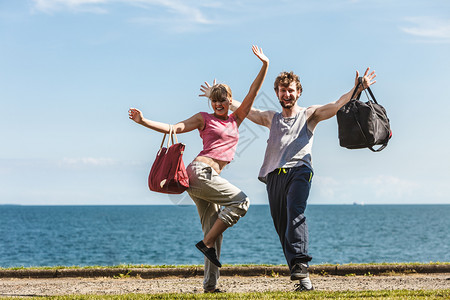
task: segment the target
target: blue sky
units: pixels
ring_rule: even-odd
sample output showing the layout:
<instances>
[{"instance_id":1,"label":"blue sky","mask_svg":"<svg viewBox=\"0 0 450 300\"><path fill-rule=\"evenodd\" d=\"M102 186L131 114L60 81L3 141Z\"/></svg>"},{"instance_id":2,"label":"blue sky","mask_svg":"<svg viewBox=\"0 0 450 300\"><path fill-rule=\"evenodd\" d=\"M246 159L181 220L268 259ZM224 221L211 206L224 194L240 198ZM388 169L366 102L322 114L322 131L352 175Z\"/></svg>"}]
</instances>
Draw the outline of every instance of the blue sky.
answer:
<instances>
[{"instance_id":1,"label":"blue sky","mask_svg":"<svg viewBox=\"0 0 450 300\"><path fill-rule=\"evenodd\" d=\"M255 103L258 108L279 109L272 87L278 72L292 70L300 75L304 90L299 105L306 106L334 101L352 87L355 70L363 71L368 65L377 72L377 82L372 89L379 102L386 107L394 135L388 147L380 153L372 153L368 150L348 150L338 146L336 118L321 123L316 130L313 151L314 181L309 203L314 204L350 204L354 202L369 204L439 203L450 204L449 112L450 108L450 3L446 1L269 1L81 0L0 0L0 204L46 205L65 204L192 204L187 195L171 196L149 192L146 183L149 170L163 136L128 121L128 107L139 107L147 118L174 124L200 111L211 111L206 101L198 97L200 84L214 78L230 85L235 99L243 99L261 64L251 51L251 44L259 44L271 61L266 80ZM263 158L268 131L246 120L241 127L241 140L236 158L223 172L223 176L244 190L254 204L267 204L264 185L256 179ZM178 136L186 144L185 163L189 163L201 150L201 141L197 131Z\"/></svg>"}]
</instances>

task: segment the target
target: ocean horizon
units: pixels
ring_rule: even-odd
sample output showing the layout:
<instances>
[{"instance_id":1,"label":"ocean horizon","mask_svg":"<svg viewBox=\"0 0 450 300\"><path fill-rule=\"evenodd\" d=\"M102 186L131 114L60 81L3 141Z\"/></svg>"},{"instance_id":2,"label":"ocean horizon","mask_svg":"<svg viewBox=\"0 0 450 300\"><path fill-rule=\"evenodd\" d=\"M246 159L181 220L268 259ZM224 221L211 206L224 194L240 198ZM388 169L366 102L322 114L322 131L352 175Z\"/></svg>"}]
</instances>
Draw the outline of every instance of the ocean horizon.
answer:
<instances>
[{"instance_id":1,"label":"ocean horizon","mask_svg":"<svg viewBox=\"0 0 450 300\"><path fill-rule=\"evenodd\" d=\"M195 247L195 243L202 239L201 226L195 205L30 205L0 204L0 267L61 266L107 266L125 264L144 265L178 265L203 264L203 256ZM313 259L310 264L320 264L420 262L450 262L450 219L450 205L442 204L332 204L309 204L306 213L309 230L309 251ZM225 232L221 258L223 264L286 264L279 241L274 229L268 205L251 205L246 216Z\"/></svg>"}]
</instances>

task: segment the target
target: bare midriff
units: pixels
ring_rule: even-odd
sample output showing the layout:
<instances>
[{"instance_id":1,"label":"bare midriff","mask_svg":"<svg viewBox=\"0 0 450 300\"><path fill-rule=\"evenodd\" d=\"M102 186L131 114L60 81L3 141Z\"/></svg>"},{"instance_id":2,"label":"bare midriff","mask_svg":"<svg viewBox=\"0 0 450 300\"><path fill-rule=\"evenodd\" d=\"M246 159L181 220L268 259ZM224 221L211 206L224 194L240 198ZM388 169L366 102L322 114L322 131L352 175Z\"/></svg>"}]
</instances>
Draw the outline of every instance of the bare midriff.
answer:
<instances>
[{"instance_id":1,"label":"bare midriff","mask_svg":"<svg viewBox=\"0 0 450 300\"><path fill-rule=\"evenodd\" d=\"M195 161L202 162L207 164L210 166L219 174L223 169L229 162L225 161L223 161L208 157L204 156L198 156L193 160Z\"/></svg>"}]
</instances>

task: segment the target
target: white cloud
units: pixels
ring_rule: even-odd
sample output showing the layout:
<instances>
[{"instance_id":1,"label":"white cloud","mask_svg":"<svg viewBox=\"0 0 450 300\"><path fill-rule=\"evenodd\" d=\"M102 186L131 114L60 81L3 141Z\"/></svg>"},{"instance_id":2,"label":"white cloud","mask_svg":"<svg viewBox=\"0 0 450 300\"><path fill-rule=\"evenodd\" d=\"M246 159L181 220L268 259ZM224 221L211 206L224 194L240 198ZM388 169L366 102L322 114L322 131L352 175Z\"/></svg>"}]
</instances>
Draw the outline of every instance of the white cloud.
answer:
<instances>
[{"instance_id":1,"label":"white cloud","mask_svg":"<svg viewBox=\"0 0 450 300\"><path fill-rule=\"evenodd\" d=\"M150 1L140 0L144 2L149 2L152 4L160 5L164 6L173 11L183 16L191 21L195 23L205 24L209 24L212 23L211 21L206 18L199 8L192 7L191 5L186 5L182 2L178 1Z\"/></svg>"},{"instance_id":2,"label":"white cloud","mask_svg":"<svg viewBox=\"0 0 450 300\"><path fill-rule=\"evenodd\" d=\"M117 164L117 161L114 160L109 158L94 158L88 157L86 158L65 158L60 162L60 166L73 166L71 167L80 166L109 166Z\"/></svg>"},{"instance_id":3,"label":"white cloud","mask_svg":"<svg viewBox=\"0 0 450 300\"><path fill-rule=\"evenodd\" d=\"M82 169L80 168L87 169L96 168L100 169L103 168L114 167L119 169L128 168L132 168L146 166L149 162L145 162L136 160L128 160L126 161L107 158L81 157L83 158L64 158L60 160L56 163L59 168L73 168Z\"/></svg>"},{"instance_id":4,"label":"white cloud","mask_svg":"<svg viewBox=\"0 0 450 300\"><path fill-rule=\"evenodd\" d=\"M46 204L130 204L141 203L148 193L147 180L149 169L148 162L128 161L106 158L82 157L81 158L47 159L20 159L12 160L0 159L0 204Z\"/></svg>"},{"instance_id":5,"label":"white cloud","mask_svg":"<svg viewBox=\"0 0 450 300\"><path fill-rule=\"evenodd\" d=\"M406 180L393 176L380 176L375 177L371 178L367 178L363 180L363 184L369 189L373 190L373 194L380 199L386 198L394 200L397 199L406 199L411 197L419 191L421 187L421 184L412 181Z\"/></svg>"},{"instance_id":6,"label":"white cloud","mask_svg":"<svg viewBox=\"0 0 450 300\"><path fill-rule=\"evenodd\" d=\"M111 1L107 0L32 0L35 4L35 8L36 10L48 13L59 11L67 10L79 12L104 13L106 13L106 10L98 6L100 4L104 4Z\"/></svg>"},{"instance_id":7,"label":"white cloud","mask_svg":"<svg viewBox=\"0 0 450 300\"><path fill-rule=\"evenodd\" d=\"M110 158L81 157L79 158L46 159L14 159L10 160L6 159L0 159L0 174L25 173L30 170L49 171L54 171L55 169L66 168L78 168L105 167L116 166L122 168L139 167L147 164L149 162L134 160L118 160Z\"/></svg>"},{"instance_id":8,"label":"white cloud","mask_svg":"<svg viewBox=\"0 0 450 300\"><path fill-rule=\"evenodd\" d=\"M169 14L169 20L166 16L157 18L151 17L142 17L134 19L135 22L144 23L159 23L182 22L186 24L210 24L213 22L205 16L201 9L205 7L199 1L161 0L33 0L36 10L48 13L60 11L88 12L95 13L108 13L113 5L118 4L138 7L150 11L156 9L165 9Z\"/></svg>"},{"instance_id":9,"label":"white cloud","mask_svg":"<svg viewBox=\"0 0 450 300\"><path fill-rule=\"evenodd\" d=\"M340 188L342 184L337 180L336 179L331 177L315 176L313 185L315 190L317 190L319 194L319 196L322 200L324 199L331 200L335 199L342 189Z\"/></svg>"},{"instance_id":10,"label":"white cloud","mask_svg":"<svg viewBox=\"0 0 450 300\"><path fill-rule=\"evenodd\" d=\"M410 26L406 26L399 28L406 33L418 37L425 38L429 41L433 41L450 42L450 19L441 19L433 17L411 17L406 19L407 23L408 22L412 24Z\"/></svg>"},{"instance_id":11,"label":"white cloud","mask_svg":"<svg viewBox=\"0 0 450 300\"><path fill-rule=\"evenodd\" d=\"M317 176L313 179L312 196L313 203L333 203L340 204L345 203L350 204L354 202L370 204L387 203L391 204L414 203L448 203L448 199L449 187L442 182L434 180L428 181L421 181L405 179L389 175L377 175L379 176L356 178L337 178Z\"/></svg>"}]
</instances>

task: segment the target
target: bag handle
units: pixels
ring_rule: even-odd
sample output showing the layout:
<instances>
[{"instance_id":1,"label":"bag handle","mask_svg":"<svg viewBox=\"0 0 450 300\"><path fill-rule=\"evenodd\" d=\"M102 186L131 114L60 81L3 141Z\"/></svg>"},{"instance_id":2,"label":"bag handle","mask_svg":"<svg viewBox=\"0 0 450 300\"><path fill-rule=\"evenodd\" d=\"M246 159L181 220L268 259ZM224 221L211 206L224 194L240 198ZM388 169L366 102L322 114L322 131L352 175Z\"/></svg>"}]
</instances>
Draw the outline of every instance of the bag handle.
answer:
<instances>
[{"instance_id":1,"label":"bag handle","mask_svg":"<svg viewBox=\"0 0 450 300\"><path fill-rule=\"evenodd\" d=\"M172 141L172 145L175 145L173 144L178 143L178 141L175 130L174 131L173 125L169 124L169 131L168 135L169 135L167 142L167 149L168 149L170 145L170 141ZM161 150L164 144L164 143L167 133L165 133L162 140L160 147L160 151Z\"/></svg>"},{"instance_id":2,"label":"bag handle","mask_svg":"<svg viewBox=\"0 0 450 300\"><path fill-rule=\"evenodd\" d=\"M378 103L375 98L375 97L370 88L371 87L367 87L364 91L365 92L367 97L369 100L373 100L374 103L378 104ZM362 86L362 77L359 77L358 79ZM371 99L369 96L367 92L368 91L371 97ZM358 98L359 100L359 97Z\"/></svg>"},{"instance_id":3,"label":"bag handle","mask_svg":"<svg viewBox=\"0 0 450 300\"><path fill-rule=\"evenodd\" d=\"M164 135L160 146L160 150L161 150L164 144L164 143L167 133L164 133ZM169 142L171 134L171 133L172 128L170 124L169 126L169 137L168 142Z\"/></svg>"},{"instance_id":4,"label":"bag handle","mask_svg":"<svg viewBox=\"0 0 450 300\"><path fill-rule=\"evenodd\" d=\"M363 89L366 94L366 95L369 100L373 100L377 105L378 103L375 98L375 97L370 88L371 87L366 87L368 88ZM354 98L360 85L364 87L363 83L362 82L363 77L358 77L358 83L353 92L350 100L354 100L355 98ZM356 96L356 100L359 100L362 92L360 93L359 93L357 97ZM367 90L368 91L371 97L367 94Z\"/></svg>"},{"instance_id":5,"label":"bag handle","mask_svg":"<svg viewBox=\"0 0 450 300\"><path fill-rule=\"evenodd\" d=\"M375 152L379 152L383 150L385 147L386 149L387 143L386 141L384 144L380 146L381 147L375 150L372 146L367 147L372 151Z\"/></svg>"},{"instance_id":6,"label":"bag handle","mask_svg":"<svg viewBox=\"0 0 450 300\"><path fill-rule=\"evenodd\" d=\"M378 105L379 105L375 98L375 97L370 88L371 87L366 87L368 88L364 90L369 101L369 105L373 108L371 101L372 101ZM383 144L384 146L376 151L372 149L370 147L368 148L375 152L378 152L382 150L387 146L387 141L386 144ZM357 78L362 85L362 77ZM372 97L370 98L369 96L367 93L367 89L370 95ZM384 112L384 117L387 118L387 116ZM389 141L390 137L386 140ZM359 101L359 97L358 95L358 99Z\"/></svg>"},{"instance_id":7,"label":"bag handle","mask_svg":"<svg viewBox=\"0 0 450 300\"><path fill-rule=\"evenodd\" d=\"M371 99L374 103L378 104L375 97L370 88L370 86L369 86L363 90L365 92L367 97L370 102ZM358 84L354 91L352 96L351 99L352 100L360 84L361 86L362 84L363 88L365 87L364 86L362 82L363 77L358 77ZM357 96L357 100L359 100L361 95L361 93ZM371 97L369 97L369 94L370 94ZM367 90L369 93L368 95Z\"/></svg>"},{"instance_id":8,"label":"bag handle","mask_svg":"<svg viewBox=\"0 0 450 300\"><path fill-rule=\"evenodd\" d=\"M362 85L362 77L359 77L358 79L358 83L356 87L355 87L350 100L354 100L355 99L354 97L360 85ZM359 93L356 99L357 100L359 100L360 96L360 95Z\"/></svg>"},{"instance_id":9,"label":"bag handle","mask_svg":"<svg viewBox=\"0 0 450 300\"><path fill-rule=\"evenodd\" d=\"M178 143L175 132L175 130L173 130L173 125L170 125L169 123L169 131L168 135L169 135L167 142L167 150L169 147L170 140L172 140L172 146L174 143L174 136L177 143ZM160 150L159 150L160 152L162 148L164 144L164 143L167 133L164 133L164 135L160 146Z\"/></svg>"},{"instance_id":10,"label":"bag handle","mask_svg":"<svg viewBox=\"0 0 450 300\"><path fill-rule=\"evenodd\" d=\"M172 145L174 144L173 135L172 136L173 132L172 134L173 130L173 127L170 123L169 125L169 134L168 132L169 136L167 142L167 147L165 148L169 149L170 144L170 140L172 141Z\"/></svg>"},{"instance_id":11,"label":"bag handle","mask_svg":"<svg viewBox=\"0 0 450 300\"><path fill-rule=\"evenodd\" d=\"M175 137L175 142L178 143L177 137L176 135L176 131L177 130L173 129L173 125L171 125L172 129L172 144L174 144L174 139Z\"/></svg>"}]
</instances>

